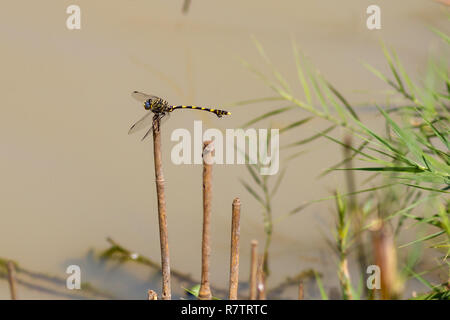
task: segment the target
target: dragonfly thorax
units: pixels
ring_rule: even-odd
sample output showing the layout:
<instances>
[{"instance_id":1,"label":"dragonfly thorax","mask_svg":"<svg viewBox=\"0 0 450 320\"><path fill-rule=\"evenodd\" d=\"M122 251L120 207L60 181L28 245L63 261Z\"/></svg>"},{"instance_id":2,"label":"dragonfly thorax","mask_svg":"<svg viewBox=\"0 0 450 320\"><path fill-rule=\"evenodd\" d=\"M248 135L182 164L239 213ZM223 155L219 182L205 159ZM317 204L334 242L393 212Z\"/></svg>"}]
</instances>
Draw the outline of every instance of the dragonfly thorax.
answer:
<instances>
[{"instance_id":1,"label":"dragonfly thorax","mask_svg":"<svg viewBox=\"0 0 450 320\"><path fill-rule=\"evenodd\" d=\"M144 103L144 108L147 110L151 110L155 113L161 113L168 112L170 108L168 102L163 99L159 98L149 98L151 99L147 99Z\"/></svg>"}]
</instances>

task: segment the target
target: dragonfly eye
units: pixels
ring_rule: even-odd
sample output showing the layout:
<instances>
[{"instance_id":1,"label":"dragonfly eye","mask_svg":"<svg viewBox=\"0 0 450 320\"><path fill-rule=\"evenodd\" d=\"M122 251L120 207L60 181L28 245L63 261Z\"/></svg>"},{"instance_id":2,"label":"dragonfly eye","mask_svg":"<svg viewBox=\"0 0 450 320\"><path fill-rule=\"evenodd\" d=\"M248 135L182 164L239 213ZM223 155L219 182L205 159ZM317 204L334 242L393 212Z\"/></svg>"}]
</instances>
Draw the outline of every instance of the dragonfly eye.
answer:
<instances>
[{"instance_id":1,"label":"dragonfly eye","mask_svg":"<svg viewBox=\"0 0 450 320\"><path fill-rule=\"evenodd\" d=\"M148 110L151 108L149 101L150 100L148 100L144 102L144 107L147 111Z\"/></svg>"}]
</instances>

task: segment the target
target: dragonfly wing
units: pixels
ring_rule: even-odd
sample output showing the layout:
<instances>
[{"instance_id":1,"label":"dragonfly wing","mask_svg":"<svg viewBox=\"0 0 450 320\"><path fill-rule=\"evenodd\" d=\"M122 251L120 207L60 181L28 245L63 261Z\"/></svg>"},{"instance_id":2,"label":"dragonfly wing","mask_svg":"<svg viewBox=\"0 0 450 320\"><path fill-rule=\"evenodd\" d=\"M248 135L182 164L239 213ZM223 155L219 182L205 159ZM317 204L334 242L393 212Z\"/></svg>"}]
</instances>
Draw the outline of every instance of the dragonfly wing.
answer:
<instances>
[{"instance_id":1,"label":"dragonfly wing","mask_svg":"<svg viewBox=\"0 0 450 320\"><path fill-rule=\"evenodd\" d=\"M148 111L143 117L134 124L133 125L129 130L128 134L131 134L140 130L150 125L152 125L152 119L153 119L152 115L154 115L153 112Z\"/></svg>"},{"instance_id":2,"label":"dragonfly wing","mask_svg":"<svg viewBox=\"0 0 450 320\"><path fill-rule=\"evenodd\" d=\"M142 103L148 100L148 99L152 99L159 98L153 95L149 95L138 91L135 91L131 93L131 96L138 101Z\"/></svg>"},{"instance_id":3,"label":"dragonfly wing","mask_svg":"<svg viewBox=\"0 0 450 320\"><path fill-rule=\"evenodd\" d=\"M150 126L150 128L142 139L142 140L146 138L149 133L152 132L153 122L153 117L156 114L149 112L145 115L131 127L128 133L129 134L139 131L146 127ZM167 122L165 121L169 118L170 114L162 114L160 115L161 123ZM152 116L149 115L154 115Z\"/></svg>"},{"instance_id":4,"label":"dragonfly wing","mask_svg":"<svg viewBox=\"0 0 450 320\"><path fill-rule=\"evenodd\" d=\"M165 113L167 114L160 114L159 117L160 121L160 125L166 121L168 119L169 115L169 114ZM145 139L149 134L153 132L153 129L154 127L152 122L152 126L150 128L142 138L141 141ZM153 116L152 120L154 121L155 118Z\"/></svg>"}]
</instances>

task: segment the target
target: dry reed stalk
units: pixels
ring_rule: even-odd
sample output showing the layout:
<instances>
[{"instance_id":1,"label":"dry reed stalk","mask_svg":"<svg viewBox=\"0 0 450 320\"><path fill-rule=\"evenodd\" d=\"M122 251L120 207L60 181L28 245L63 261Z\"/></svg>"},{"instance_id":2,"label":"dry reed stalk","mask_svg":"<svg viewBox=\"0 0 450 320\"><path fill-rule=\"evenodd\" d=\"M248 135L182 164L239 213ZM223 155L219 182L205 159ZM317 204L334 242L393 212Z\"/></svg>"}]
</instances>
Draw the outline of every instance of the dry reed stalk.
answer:
<instances>
[{"instance_id":1,"label":"dry reed stalk","mask_svg":"<svg viewBox=\"0 0 450 320\"><path fill-rule=\"evenodd\" d=\"M155 175L157 195L158 205L158 216L160 237L161 259L162 283L162 300L171 300L171 289L170 266L167 221L164 185L164 179L162 165L161 142L161 137L160 126L161 122L159 117L155 115L153 123L153 137L154 157Z\"/></svg>"},{"instance_id":2,"label":"dry reed stalk","mask_svg":"<svg viewBox=\"0 0 450 320\"><path fill-rule=\"evenodd\" d=\"M152 290L148 290L148 300L158 300L157 294L156 292Z\"/></svg>"},{"instance_id":3,"label":"dry reed stalk","mask_svg":"<svg viewBox=\"0 0 450 320\"><path fill-rule=\"evenodd\" d=\"M299 282L298 293L298 300L304 300L304 285L302 281Z\"/></svg>"},{"instance_id":4,"label":"dry reed stalk","mask_svg":"<svg viewBox=\"0 0 450 320\"><path fill-rule=\"evenodd\" d=\"M251 243L251 259L250 280L250 295L249 299L252 300L256 300L257 296L257 277L258 261L258 257L257 253L258 241L254 239Z\"/></svg>"},{"instance_id":5,"label":"dry reed stalk","mask_svg":"<svg viewBox=\"0 0 450 320\"><path fill-rule=\"evenodd\" d=\"M229 300L237 300L238 289L239 273L239 250L240 228L240 208L241 204L239 198L235 198L232 204L232 217L231 240L230 267L229 293Z\"/></svg>"},{"instance_id":6,"label":"dry reed stalk","mask_svg":"<svg viewBox=\"0 0 450 320\"><path fill-rule=\"evenodd\" d=\"M385 300L392 299L396 299L400 296L401 286L397 271L397 260L393 234L390 228L380 220L376 223L374 223L371 229L373 233L373 243L375 255L375 263L380 269L381 299Z\"/></svg>"},{"instance_id":7,"label":"dry reed stalk","mask_svg":"<svg viewBox=\"0 0 450 320\"><path fill-rule=\"evenodd\" d=\"M17 300L16 285L16 275L14 263L15 262L9 261L7 263L8 280L10 289L11 300Z\"/></svg>"},{"instance_id":8,"label":"dry reed stalk","mask_svg":"<svg viewBox=\"0 0 450 320\"><path fill-rule=\"evenodd\" d=\"M198 298L202 300L210 300L212 296L210 287L209 276L210 239L210 225L211 211L212 189L212 156L213 152L212 148L205 149L213 142L211 141L205 141L203 145L203 223L202 246L202 264L201 283Z\"/></svg>"},{"instance_id":9,"label":"dry reed stalk","mask_svg":"<svg viewBox=\"0 0 450 320\"><path fill-rule=\"evenodd\" d=\"M264 255L260 255L258 259L257 278L257 299L260 300L265 300L266 298L266 287L265 283L264 264Z\"/></svg>"}]
</instances>

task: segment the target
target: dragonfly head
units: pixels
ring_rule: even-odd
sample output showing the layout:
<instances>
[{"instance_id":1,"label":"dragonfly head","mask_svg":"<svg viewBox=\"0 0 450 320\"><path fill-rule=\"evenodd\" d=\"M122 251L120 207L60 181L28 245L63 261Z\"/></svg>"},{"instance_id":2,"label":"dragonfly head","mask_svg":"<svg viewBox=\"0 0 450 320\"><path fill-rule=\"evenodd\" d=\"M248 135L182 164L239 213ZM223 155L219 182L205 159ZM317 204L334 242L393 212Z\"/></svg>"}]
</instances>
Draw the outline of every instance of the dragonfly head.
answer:
<instances>
[{"instance_id":1,"label":"dragonfly head","mask_svg":"<svg viewBox=\"0 0 450 320\"><path fill-rule=\"evenodd\" d=\"M151 102L149 98L148 100L147 100L143 103L144 107L146 110L150 110L151 109L151 105L150 101Z\"/></svg>"}]
</instances>

